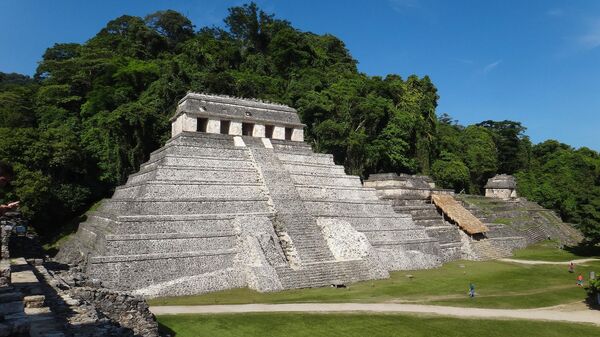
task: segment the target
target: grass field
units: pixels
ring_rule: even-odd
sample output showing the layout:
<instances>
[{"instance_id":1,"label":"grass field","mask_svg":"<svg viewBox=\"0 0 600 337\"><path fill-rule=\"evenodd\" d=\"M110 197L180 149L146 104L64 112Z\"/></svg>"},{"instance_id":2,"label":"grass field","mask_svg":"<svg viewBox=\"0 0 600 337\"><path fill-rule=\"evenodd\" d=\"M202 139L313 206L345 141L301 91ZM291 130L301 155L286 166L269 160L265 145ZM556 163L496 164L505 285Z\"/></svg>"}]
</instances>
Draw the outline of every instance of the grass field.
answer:
<instances>
[{"instance_id":1,"label":"grass field","mask_svg":"<svg viewBox=\"0 0 600 337\"><path fill-rule=\"evenodd\" d=\"M590 325L518 320L502 320L460 319L435 316L384 314L321 314L262 313L256 314L181 315L159 316L158 320L164 329L177 337L200 337L207 336L231 337L235 336L254 337L282 336L289 337L336 337L340 336L349 337L367 336L372 337L417 336L437 337L469 336L479 337L483 336L494 337L518 336L537 337L595 336L600 335L600 328Z\"/></svg>"},{"instance_id":2,"label":"grass field","mask_svg":"<svg viewBox=\"0 0 600 337\"><path fill-rule=\"evenodd\" d=\"M494 261L481 262L465 261L454 261L436 269L427 270L394 272L389 279L356 283L340 289L326 287L322 288L290 290L273 293L259 293L245 288L229 290L201 295L153 299L149 301L151 305L178 305L268 303L337 302L394 302L449 305L454 306L491 308L536 308L574 302L584 300L586 296L584 289L575 285L576 274L567 273L567 266L559 265L526 265ZM600 261L577 265L576 272L581 273L586 277L592 269L600 274ZM469 282L475 283L477 295L475 299L470 299L467 295Z\"/></svg>"},{"instance_id":3,"label":"grass field","mask_svg":"<svg viewBox=\"0 0 600 337\"><path fill-rule=\"evenodd\" d=\"M594 248L586 247L565 247L563 250L558 248L559 244L554 241L544 241L530 246L524 249L516 250L513 254L512 258L529 260L552 261L567 261L576 259L595 258L600 258L600 247L592 247Z\"/></svg>"}]
</instances>

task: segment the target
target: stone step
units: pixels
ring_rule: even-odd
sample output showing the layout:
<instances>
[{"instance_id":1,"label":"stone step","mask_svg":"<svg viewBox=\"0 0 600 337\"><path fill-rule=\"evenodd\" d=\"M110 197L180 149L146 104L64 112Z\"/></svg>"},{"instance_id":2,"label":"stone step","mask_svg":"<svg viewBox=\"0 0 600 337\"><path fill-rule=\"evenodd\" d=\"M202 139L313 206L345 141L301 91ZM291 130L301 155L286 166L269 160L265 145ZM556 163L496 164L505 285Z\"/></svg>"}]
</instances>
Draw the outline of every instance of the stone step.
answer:
<instances>
[{"instance_id":1,"label":"stone step","mask_svg":"<svg viewBox=\"0 0 600 337\"><path fill-rule=\"evenodd\" d=\"M302 199L328 199L351 200L363 200L374 201L379 200L375 192L371 189L351 187L344 188L344 187L331 188L312 186L295 186Z\"/></svg>"},{"instance_id":2,"label":"stone step","mask_svg":"<svg viewBox=\"0 0 600 337\"><path fill-rule=\"evenodd\" d=\"M283 149L288 148L296 150L297 149L303 149L310 150L312 153L312 147L308 144L304 142L300 142L284 140L274 139L270 140L275 149L276 148L281 148Z\"/></svg>"},{"instance_id":3,"label":"stone step","mask_svg":"<svg viewBox=\"0 0 600 337\"><path fill-rule=\"evenodd\" d=\"M211 235L188 237L181 237L175 238L167 236L160 238L133 239L131 236L126 239L113 236L109 239L107 237L106 248L106 255L129 255L154 254L168 251L172 253L179 252L186 252L198 250L200 247L204 250L231 249L235 249L237 238L233 232L232 235Z\"/></svg>"},{"instance_id":4,"label":"stone step","mask_svg":"<svg viewBox=\"0 0 600 337\"><path fill-rule=\"evenodd\" d=\"M196 158L200 160L208 157L217 159L224 158L229 158L248 159L248 153L246 148L236 148L234 147L228 148L205 146L190 146L186 145L172 144L157 150L151 153L149 161L154 161L166 155L189 158L193 159Z\"/></svg>"},{"instance_id":5,"label":"stone step","mask_svg":"<svg viewBox=\"0 0 600 337\"><path fill-rule=\"evenodd\" d=\"M341 216L349 216L367 214L377 215L388 214L390 215L394 213L391 207L385 203L373 201L364 201L344 200L327 200L304 200L304 202L311 214L320 216L327 215L332 217Z\"/></svg>"},{"instance_id":6,"label":"stone step","mask_svg":"<svg viewBox=\"0 0 600 337\"><path fill-rule=\"evenodd\" d=\"M126 184L138 184L153 180L162 181L189 181L193 182L197 181L208 182L226 182L235 181L251 183L260 181L255 170L245 169L188 167L182 167L170 166L168 167L159 167L154 170L130 175Z\"/></svg>"},{"instance_id":7,"label":"stone step","mask_svg":"<svg viewBox=\"0 0 600 337\"><path fill-rule=\"evenodd\" d=\"M91 224L97 226L110 228L112 233L116 235L146 235L187 233L193 234L202 233L217 233L225 231L233 231L232 222L235 215L221 214L214 214L168 217L161 215L155 215L132 217L116 217L117 220L113 220L110 215L96 212L92 214L89 214L85 224ZM269 213L257 214L257 216L262 216Z\"/></svg>"},{"instance_id":8,"label":"stone step","mask_svg":"<svg viewBox=\"0 0 600 337\"><path fill-rule=\"evenodd\" d=\"M225 168L232 167L243 169L253 169L253 164L248 158L225 158L203 157L195 156L197 157L167 155L153 161L149 161L141 165L139 172L145 172L160 166L179 166L183 167L187 166L196 167L210 167L214 168L225 167Z\"/></svg>"},{"instance_id":9,"label":"stone step","mask_svg":"<svg viewBox=\"0 0 600 337\"><path fill-rule=\"evenodd\" d=\"M229 249L230 250L201 250L189 252L183 252L152 254L97 256L89 257L88 272L92 275L103 275L103 285L109 288L118 288L122 290L134 290L146 287L150 284L156 284L186 277L194 277L225 270L233 270L237 251ZM235 279L229 280L238 287L242 286L241 282L234 283ZM128 268L117 268L125 264Z\"/></svg>"},{"instance_id":10,"label":"stone step","mask_svg":"<svg viewBox=\"0 0 600 337\"><path fill-rule=\"evenodd\" d=\"M335 218L350 223L357 231L396 230L410 230L416 228L420 228L422 227L416 226L411 217L382 217L378 215L374 215L373 217L348 217L340 216Z\"/></svg>"},{"instance_id":11,"label":"stone step","mask_svg":"<svg viewBox=\"0 0 600 337\"><path fill-rule=\"evenodd\" d=\"M272 209L267 198L261 198L257 197L252 199L235 199L231 198L223 199L203 199L197 198L189 200L179 200L175 201L155 200L117 199L112 199L102 204L101 209L102 211L113 214L121 214L125 213L129 214L148 215L171 215L184 214L188 215L199 214L213 214L219 212L230 214L236 212L242 216L246 213L261 212L268 212Z\"/></svg>"},{"instance_id":12,"label":"stone step","mask_svg":"<svg viewBox=\"0 0 600 337\"><path fill-rule=\"evenodd\" d=\"M390 244L401 243L418 240L425 240L429 242L430 238L424 230L417 228L411 230L393 231L362 231L366 236L370 242L378 242L381 244L387 242Z\"/></svg>"},{"instance_id":13,"label":"stone step","mask_svg":"<svg viewBox=\"0 0 600 337\"><path fill-rule=\"evenodd\" d=\"M154 181L141 185L127 185L117 189L113 195L114 199L160 200L188 200L198 198L225 198L233 196L241 198L263 197L267 197L264 189L262 185L257 183L238 183L226 182L222 183L188 182L168 182L162 181L158 182Z\"/></svg>"},{"instance_id":14,"label":"stone step","mask_svg":"<svg viewBox=\"0 0 600 337\"><path fill-rule=\"evenodd\" d=\"M410 214L413 218L417 219L418 218L432 218L441 217L443 216L439 213L438 213L437 209L426 208L416 209L411 209L399 208L398 206L394 206L393 209L396 213L403 214Z\"/></svg>"},{"instance_id":15,"label":"stone step","mask_svg":"<svg viewBox=\"0 0 600 337\"><path fill-rule=\"evenodd\" d=\"M436 239L442 244L452 243L456 243L461 244L461 238L458 227L427 227L427 234L431 237Z\"/></svg>"},{"instance_id":16,"label":"stone step","mask_svg":"<svg viewBox=\"0 0 600 337\"><path fill-rule=\"evenodd\" d=\"M165 145L167 146L175 144L181 145L207 147L205 146L218 147L223 147L227 148L234 147L234 140L232 135L217 134L197 132L185 132L185 131L174 137L168 140Z\"/></svg>"},{"instance_id":17,"label":"stone step","mask_svg":"<svg viewBox=\"0 0 600 337\"><path fill-rule=\"evenodd\" d=\"M291 177L295 185L303 186L326 185L334 185L342 187L360 187L361 185L360 178L357 176L352 176L339 174L337 175L315 174L293 173Z\"/></svg>"},{"instance_id":18,"label":"stone step","mask_svg":"<svg viewBox=\"0 0 600 337\"><path fill-rule=\"evenodd\" d=\"M362 261L340 261L338 262L330 262L316 263L302 266L305 268L298 270L294 270L283 267L276 268L278 274L285 288L300 288L324 286L328 286L334 284L346 284L370 278L370 273Z\"/></svg>"},{"instance_id":19,"label":"stone step","mask_svg":"<svg viewBox=\"0 0 600 337\"><path fill-rule=\"evenodd\" d=\"M310 164L295 162L284 162L283 167L288 171L292 173L315 174L340 175L345 175L344 167L336 165Z\"/></svg>"},{"instance_id":20,"label":"stone step","mask_svg":"<svg viewBox=\"0 0 600 337\"><path fill-rule=\"evenodd\" d=\"M393 206L418 206L427 205L431 204L429 200L423 199L404 199L388 198L388 200L391 200Z\"/></svg>"},{"instance_id":21,"label":"stone step","mask_svg":"<svg viewBox=\"0 0 600 337\"><path fill-rule=\"evenodd\" d=\"M330 165L335 165L333 160L333 156L328 154L318 154L314 153L308 154L303 154L290 152L286 152L278 150L276 153L276 157L283 162L289 163L293 162L298 163L308 163Z\"/></svg>"}]
</instances>

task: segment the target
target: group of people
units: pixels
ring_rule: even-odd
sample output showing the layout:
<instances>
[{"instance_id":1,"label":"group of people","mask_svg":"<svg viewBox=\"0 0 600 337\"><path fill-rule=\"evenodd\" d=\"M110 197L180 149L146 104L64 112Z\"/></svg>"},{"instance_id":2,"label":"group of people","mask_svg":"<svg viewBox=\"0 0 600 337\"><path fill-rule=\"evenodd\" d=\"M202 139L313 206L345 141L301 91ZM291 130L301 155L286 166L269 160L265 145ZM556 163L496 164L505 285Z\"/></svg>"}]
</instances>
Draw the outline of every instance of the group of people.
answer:
<instances>
[{"instance_id":1,"label":"group of people","mask_svg":"<svg viewBox=\"0 0 600 337\"><path fill-rule=\"evenodd\" d=\"M469 297L474 298L475 296L475 286L472 282L469 285ZM579 286L583 287L584 283L584 278L582 274L577 275L577 280L576 284ZM570 262L568 270L569 273L574 273L575 271L575 266L573 262Z\"/></svg>"},{"instance_id":2,"label":"group of people","mask_svg":"<svg viewBox=\"0 0 600 337\"><path fill-rule=\"evenodd\" d=\"M11 181L14 176L14 171L12 166L6 162L0 161L0 188L4 189ZM15 202L10 202L6 204L0 204L0 216L4 215L5 213L16 209L20 206L18 201L13 201ZM2 194L0 194L1 199Z\"/></svg>"},{"instance_id":3,"label":"group of people","mask_svg":"<svg viewBox=\"0 0 600 337\"><path fill-rule=\"evenodd\" d=\"M584 280L582 273L577 276L577 280L576 284L579 286L583 286ZM573 262L570 262L568 271L570 272L568 273L574 273L575 271L575 266Z\"/></svg>"}]
</instances>

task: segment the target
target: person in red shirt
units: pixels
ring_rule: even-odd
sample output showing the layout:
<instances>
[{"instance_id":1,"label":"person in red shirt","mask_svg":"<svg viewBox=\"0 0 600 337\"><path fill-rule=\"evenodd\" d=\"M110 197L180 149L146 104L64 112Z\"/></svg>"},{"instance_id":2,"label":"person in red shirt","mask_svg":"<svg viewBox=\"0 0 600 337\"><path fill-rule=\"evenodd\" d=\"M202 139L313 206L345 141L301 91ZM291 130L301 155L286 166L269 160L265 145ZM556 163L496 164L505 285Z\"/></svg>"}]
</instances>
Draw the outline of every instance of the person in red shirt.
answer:
<instances>
[{"instance_id":1,"label":"person in red shirt","mask_svg":"<svg viewBox=\"0 0 600 337\"><path fill-rule=\"evenodd\" d=\"M583 277L580 273L579 276L577 278L577 285L579 286L583 286Z\"/></svg>"}]
</instances>

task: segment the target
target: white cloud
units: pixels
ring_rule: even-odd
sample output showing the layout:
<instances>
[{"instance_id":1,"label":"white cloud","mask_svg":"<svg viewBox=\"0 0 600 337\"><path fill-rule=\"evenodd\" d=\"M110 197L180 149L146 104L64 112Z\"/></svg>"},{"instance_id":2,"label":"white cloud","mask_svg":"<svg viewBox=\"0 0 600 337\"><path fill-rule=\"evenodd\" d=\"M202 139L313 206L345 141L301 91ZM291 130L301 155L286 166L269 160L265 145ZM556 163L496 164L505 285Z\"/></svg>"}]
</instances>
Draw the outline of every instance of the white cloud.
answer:
<instances>
[{"instance_id":1,"label":"white cloud","mask_svg":"<svg viewBox=\"0 0 600 337\"><path fill-rule=\"evenodd\" d=\"M550 9L544 13L548 16L555 17L561 17L564 15L564 11L562 9L558 8L552 8L554 9Z\"/></svg>"},{"instance_id":2,"label":"white cloud","mask_svg":"<svg viewBox=\"0 0 600 337\"><path fill-rule=\"evenodd\" d=\"M592 22L589 26L587 31L578 37L576 38L576 42L579 47L586 50L590 50L600 46L600 19L595 20L597 21Z\"/></svg>"},{"instance_id":3,"label":"white cloud","mask_svg":"<svg viewBox=\"0 0 600 337\"><path fill-rule=\"evenodd\" d=\"M420 0L388 0L389 5L391 6L393 10L400 13L404 13L406 10L418 8L420 7Z\"/></svg>"},{"instance_id":4,"label":"white cloud","mask_svg":"<svg viewBox=\"0 0 600 337\"><path fill-rule=\"evenodd\" d=\"M484 74L486 74L494 70L502 61L503 60L498 60L485 66L482 71L483 71Z\"/></svg>"},{"instance_id":5,"label":"white cloud","mask_svg":"<svg viewBox=\"0 0 600 337\"><path fill-rule=\"evenodd\" d=\"M455 60L458 62L464 64L473 64L474 62L473 60L469 59L464 59L460 58Z\"/></svg>"}]
</instances>

